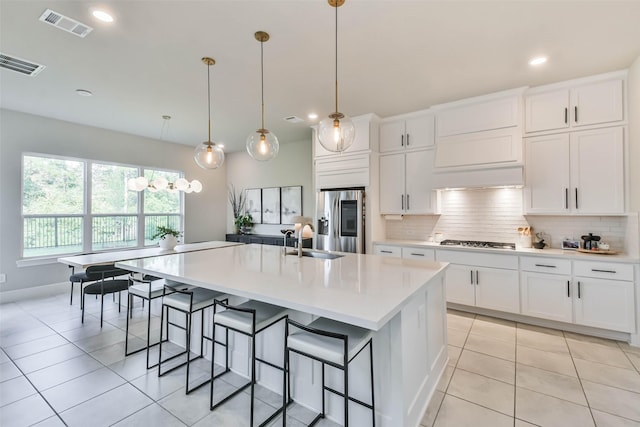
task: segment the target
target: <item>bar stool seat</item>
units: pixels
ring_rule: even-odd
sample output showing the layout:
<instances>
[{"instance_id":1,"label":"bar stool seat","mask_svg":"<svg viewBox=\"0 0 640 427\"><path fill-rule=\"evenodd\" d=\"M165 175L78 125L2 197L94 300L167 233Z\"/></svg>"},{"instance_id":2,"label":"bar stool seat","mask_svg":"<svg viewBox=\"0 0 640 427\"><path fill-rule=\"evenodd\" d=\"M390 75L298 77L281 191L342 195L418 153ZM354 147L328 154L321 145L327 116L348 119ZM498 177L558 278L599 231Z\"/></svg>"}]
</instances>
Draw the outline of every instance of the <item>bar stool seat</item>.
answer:
<instances>
[{"instance_id":1,"label":"bar stool seat","mask_svg":"<svg viewBox=\"0 0 640 427\"><path fill-rule=\"evenodd\" d=\"M287 336L285 354L288 371L290 376L289 355L291 351L322 363L322 410L309 425L313 425L320 419L325 417L325 391L344 397L344 427L349 426L349 400L372 410L372 421L371 425L375 427L375 409L373 364L372 331L352 325L324 318L319 318L308 325L304 325L289 319L287 321L291 333ZM359 355L367 346L369 347L370 365L371 403L366 403L354 398L349 395L348 378L349 363ZM325 385L325 364L342 370L344 375L344 393ZM286 407L292 400L283 395L283 426L286 426Z\"/></svg>"},{"instance_id":2,"label":"bar stool seat","mask_svg":"<svg viewBox=\"0 0 640 427\"><path fill-rule=\"evenodd\" d=\"M151 365L149 352L150 348L159 344L159 342L152 344L150 335L151 331L151 300L162 297L164 293L164 286L168 282L164 279L149 275L145 275L140 279L131 276L128 291L128 315L126 324L125 347L125 356L127 356L146 350L146 356L147 370L157 366L157 363ZM149 302L147 312L147 341L146 346L140 348L132 351L129 350L129 320L133 314L133 296L142 299L143 308L145 300Z\"/></svg>"},{"instance_id":3,"label":"bar stool seat","mask_svg":"<svg viewBox=\"0 0 640 427\"><path fill-rule=\"evenodd\" d=\"M216 347L212 337L207 337L204 332L204 309L212 307L220 300L226 301L227 297L224 293L198 287L181 284L177 282L172 282L164 286L162 301L161 324L158 366L158 376L162 376L186 364L186 385L185 390L187 394L208 383L210 378L189 389L190 362L204 356L204 339L212 342L212 347ZM169 330L169 325L184 330L186 334L186 341L185 350L164 360L162 358L162 344L168 340ZM191 349L191 337L192 315L201 311L200 354L194 358L190 357ZM184 326L169 321L169 309L176 310L185 314L186 321ZM162 372L162 364L186 354L186 360L179 364ZM163 341L164 314L167 311L167 338Z\"/></svg>"},{"instance_id":4,"label":"bar stool seat","mask_svg":"<svg viewBox=\"0 0 640 427\"><path fill-rule=\"evenodd\" d=\"M210 409L213 410L245 389L250 386L250 426L254 426L254 390L256 382L256 362L260 362L283 372L283 395L286 396L286 364L283 357L282 366L256 356L256 335L284 320L284 334L286 338L288 309L262 302L251 300L236 306L232 306L216 300L214 308L213 329L213 343L223 344L216 340L216 326L225 327L226 340L224 344L225 350L225 370L218 375L214 375L215 359L215 345L212 353L211 374ZM228 355L229 330L248 336L250 340L251 351L250 370L250 380L244 385L238 388L214 404L214 387L215 379L229 372ZM281 412L283 408L278 408L259 426L265 426ZM224 311L219 311L219 308L224 308Z\"/></svg>"}]
</instances>

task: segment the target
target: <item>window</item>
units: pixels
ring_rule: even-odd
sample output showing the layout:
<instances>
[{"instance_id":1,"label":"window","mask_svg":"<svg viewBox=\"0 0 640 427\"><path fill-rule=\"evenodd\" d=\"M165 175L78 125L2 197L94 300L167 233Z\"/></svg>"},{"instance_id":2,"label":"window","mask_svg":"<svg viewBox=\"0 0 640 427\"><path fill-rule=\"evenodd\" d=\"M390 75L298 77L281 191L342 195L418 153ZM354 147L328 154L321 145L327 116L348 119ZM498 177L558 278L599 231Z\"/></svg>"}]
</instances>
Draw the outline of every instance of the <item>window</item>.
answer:
<instances>
[{"instance_id":1,"label":"window","mask_svg":"<svg viewBox=\"0 0 640 427\"><path fill-rule=\"evenodd\" d=\"M157 243L150 239L159 224L180 229L183 220L182 195L178 192L161 191L153 193L148 190L139 193L127 190L127 180L143 173L150 180L158 176L163 176L173 182L182 176L179 172L145 169L130 165L114 164L33 154L23 154L23 257L27 258L135 247Z\"/></svg>"}]
</instances>

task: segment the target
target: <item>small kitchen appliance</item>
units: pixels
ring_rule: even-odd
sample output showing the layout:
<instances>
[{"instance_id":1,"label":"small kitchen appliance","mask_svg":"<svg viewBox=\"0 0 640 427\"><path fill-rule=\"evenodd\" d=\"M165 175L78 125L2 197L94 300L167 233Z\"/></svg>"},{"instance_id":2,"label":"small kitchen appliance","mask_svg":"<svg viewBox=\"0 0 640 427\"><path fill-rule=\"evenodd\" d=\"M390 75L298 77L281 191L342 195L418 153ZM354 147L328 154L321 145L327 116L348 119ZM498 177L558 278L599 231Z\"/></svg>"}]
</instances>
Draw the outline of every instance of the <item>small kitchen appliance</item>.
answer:
<instances>
[{"instance_id":1,"label":"small kitchen appliance","mask_svg":"<svg viewBox=\"0 0 640 427\"><path fill-rule=\"evenodd\" d=\"M601 237L590 233L587 235L580 236L583 241L582 248L586 250L597 250L598 248L598 242L600 241Z\"/></svg>"}]
</instances>

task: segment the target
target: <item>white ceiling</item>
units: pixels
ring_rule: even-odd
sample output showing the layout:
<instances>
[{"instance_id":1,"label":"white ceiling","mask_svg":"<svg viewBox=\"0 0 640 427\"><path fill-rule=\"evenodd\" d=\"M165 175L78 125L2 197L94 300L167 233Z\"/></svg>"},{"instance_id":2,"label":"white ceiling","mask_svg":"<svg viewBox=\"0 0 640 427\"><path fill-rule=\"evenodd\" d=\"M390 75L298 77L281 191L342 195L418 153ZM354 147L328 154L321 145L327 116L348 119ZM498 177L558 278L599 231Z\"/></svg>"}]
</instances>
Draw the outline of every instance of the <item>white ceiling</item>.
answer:
<instances>
[{"instance_id":1,"label":"white ceiling","mask_svg":"<svg viewBox=\"0 0 640 427\"><path fill-rule=\"evenodd\" d=\"M243 150L246 136L260 126L260 44L254 38L254 31L268 31L272 39L264 44L266 125L284 143L309 138L308 112L317 112L321 118L334 110L334 10L325 0L137 1L0 1L0 52L46 65L46 69L33 78L0 68L0 107L160 139L164 113L173 116L165 139L193 146L207 139L207 68L200 59L211 55L218 63L211 68L212 92L212 140L225 143L227 152ZM339 10L339 57L340 111L353 116L373 112L383 117L414 111L436 104L510 88L539 85L628 67L640 54L640 1L454 1L348 0ZM95 28L84 40L37 20L47 7ZM115 16L113 24L98 23L90 13L99 6ZM540 68L531 68L526 61L539 54L549 55L549 62ZM282 119L293 114L305 119L306 123L290 124ZM91 90L94 97L78 97L76 89Z\"/></svg>"}]
</instances>

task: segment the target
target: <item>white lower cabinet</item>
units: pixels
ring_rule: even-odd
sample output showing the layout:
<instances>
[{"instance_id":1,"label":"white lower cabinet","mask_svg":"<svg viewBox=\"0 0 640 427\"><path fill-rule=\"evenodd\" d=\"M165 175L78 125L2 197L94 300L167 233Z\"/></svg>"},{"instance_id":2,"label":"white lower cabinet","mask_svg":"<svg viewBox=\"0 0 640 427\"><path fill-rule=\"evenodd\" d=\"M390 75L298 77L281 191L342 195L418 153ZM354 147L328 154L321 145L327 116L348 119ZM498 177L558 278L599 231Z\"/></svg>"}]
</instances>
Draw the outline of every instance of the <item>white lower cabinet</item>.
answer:
<instances>
[{"instance_id":1,"label":"white lower cabinet","mask_svg":"<svg viewBox=\"0 0 640 427\"><path fill-rule=\"evenodd\" d=\"M408 259L413 259L431 261L435 261L435 249L423 248L415 247L378 244L374 244L374 253L375 255L399 258Z\"/></svg>"},{"instance_id":2,"label":"white lower cabinet","mask_svg":"<svg viewBox=\"0 0 640 427\"><path fill-rule=\"evenodd\" d=\"M565 275L551 274L523 271L520 278L522 309L522 314L530 316L565 322L572 322L571 275Z\"/></svg>"},{"instance_id":3,"label":"white lower cabinet","mask_svg":"<svg viewBox=\"0 0 640 427\"><path fill-rule=\"evenodd\" d=\"M447 290L447 301L460 304L481 307L500 311L516 313L520 313L520 303L518 279L518 261L516 256L473 253L453 251L437 251L437 260L451 263L445 273L445 282ZM466 264L459 264L463 259Z\"/></svg>"},{"instance_id":4,"label":"white lower cabinet","mask_svg":"<svg viewBox=\"0 0 640 427\"><path fill-rule=\"evenodd\" d=\"M635 332L635 319L633 270L631 265L600 262L601 263L591 263L577 260L574 264L574 302L575 323L595 327L625 332Z\"/></svg>"},{"instance_id":5,"label":"white lower cabinet","mask_svg":"<svg viewBox=\"0 0 640 427\"><path fill-rule=\"evenodd\" d=\"M571 269L570 261L544 258L522 257L520 282L522 314L530 316L623 332L635 332L635 321L633 269L631 265L582 261L573 261L573 277L570 273ZM556 274L548 273L552 269Z\"/></svg>"}]
</instances>

